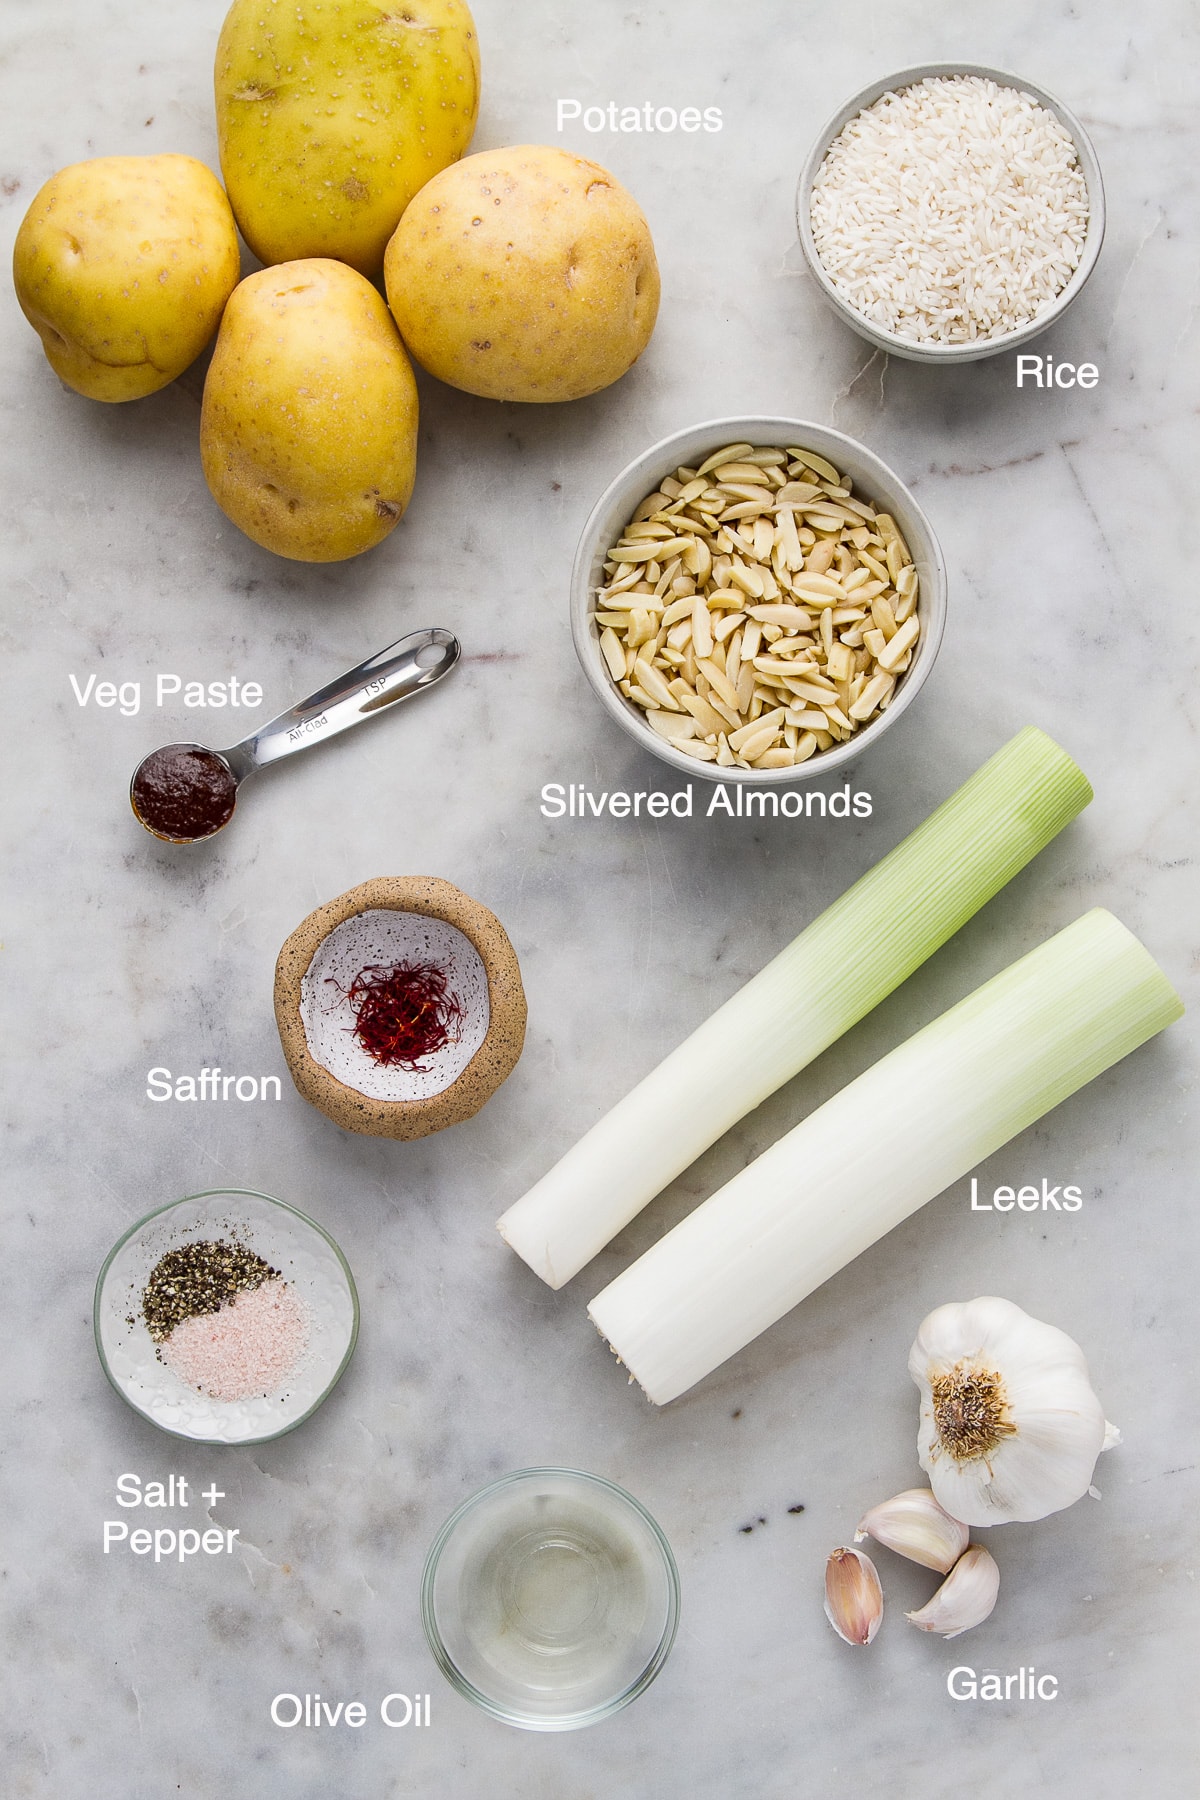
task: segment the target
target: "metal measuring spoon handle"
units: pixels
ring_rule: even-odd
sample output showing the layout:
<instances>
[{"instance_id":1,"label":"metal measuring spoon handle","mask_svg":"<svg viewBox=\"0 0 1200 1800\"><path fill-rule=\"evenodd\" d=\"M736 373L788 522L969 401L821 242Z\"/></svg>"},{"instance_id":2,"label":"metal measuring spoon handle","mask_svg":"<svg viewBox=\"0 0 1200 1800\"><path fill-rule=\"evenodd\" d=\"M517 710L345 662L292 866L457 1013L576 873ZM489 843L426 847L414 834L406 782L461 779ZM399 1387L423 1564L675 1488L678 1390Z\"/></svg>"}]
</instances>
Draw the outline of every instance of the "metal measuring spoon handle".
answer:
<instances>
[{"instance_id":1,"label":"metal measuring spoon handle","mask_svg":"<svg viewBox=\"0 0 1200 1800\"><path fill-rule=\"evenodd\" d=\"M341 732L436 683L454 667L460 656L460 642L450 630L434 627L414 632L349 670L230 749L218 752L194 743L167 744L141 760L130 784L130 800L135 816L149 833L172 844L194 843L214 836L233 816L239 783L256 770Z\"/></svg>"},{"instance_id":2,"label":"metal measuring spoon handle","mask_svg":"<svg viewBox=\"0 0 1200 1800\"><path fill-rule=\"evenodd\" d=\"M349 670L307 698L281 714L220 755L239 781L257 769L333 736L438 682L453 669L462 652L458 638L448 629L433 627L411 633Z\"/></svg>"}]
</instances>

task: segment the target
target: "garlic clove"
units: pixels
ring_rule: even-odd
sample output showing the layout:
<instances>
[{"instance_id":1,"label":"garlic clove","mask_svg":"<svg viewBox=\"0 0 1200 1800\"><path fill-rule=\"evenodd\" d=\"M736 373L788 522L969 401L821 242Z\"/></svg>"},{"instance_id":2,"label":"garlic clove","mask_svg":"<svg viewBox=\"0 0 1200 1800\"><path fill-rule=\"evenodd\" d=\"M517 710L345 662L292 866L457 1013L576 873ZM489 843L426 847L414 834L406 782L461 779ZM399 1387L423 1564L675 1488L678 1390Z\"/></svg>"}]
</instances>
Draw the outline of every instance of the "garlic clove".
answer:
<instances>
[{"instance_id":1,"label":"garlic clove","mask_svg":"<svg viewBox=\"0 0 1200 1800\"><path fill-rule=\"evenodd\" d=\"M918 1611L905 1614L906 1618L921 1630L938 1633L947 1639L953 1638L985 1621L995 1606L999 1584L999 1569L990 1553L980 1545L969 1547L926 1606Z\"/></svg>"},{"instance_id":2,"label":"garlic clove","mask_svg":"<svg viewBox=\"0 0 1200 1800\"><path fill-rule=\"evenodd\" d=\"M989 1296L968 1303L940 1306L923 1321L909 1355L909 1370L922 1395L917 1454L939 1502L949 1514L970 1526L1038 1519L1072 1504L1088 1492L1098 1454L1113 1441L1091 1384L1082 1350L1064 1333L1031 1317L1009 1301Z\"/></svg>"},{"instance_id":3,"label":"garlic clove","mask_svg":"<svg viewBox=\"0 0 1200 1800\"><path fill-rule=\"evenodd\" d=\"M859 1544L868 1535L879 1543L914 1562L943 1574L948 1573L968 1547L969 1529L946 1513L929 1489L908 1490L869 1510L860 1522L855 1533L855 1542Z\"/></svg>"},{"instance_id":4,"label":"garlic clove","mask_svg":"<svg viewBox=\"0 0 1200 1800\"><path fill-rule=\"evenodd\" d=\"M850 1547L840 1547L830 1555L826 1566L824 1611L840 1637L849 1644L864 1646L872 1642L881 1624L883 1613L883 1595L878 1573L871 1559L863 1553Z\"/></svg>"}]
</instances>

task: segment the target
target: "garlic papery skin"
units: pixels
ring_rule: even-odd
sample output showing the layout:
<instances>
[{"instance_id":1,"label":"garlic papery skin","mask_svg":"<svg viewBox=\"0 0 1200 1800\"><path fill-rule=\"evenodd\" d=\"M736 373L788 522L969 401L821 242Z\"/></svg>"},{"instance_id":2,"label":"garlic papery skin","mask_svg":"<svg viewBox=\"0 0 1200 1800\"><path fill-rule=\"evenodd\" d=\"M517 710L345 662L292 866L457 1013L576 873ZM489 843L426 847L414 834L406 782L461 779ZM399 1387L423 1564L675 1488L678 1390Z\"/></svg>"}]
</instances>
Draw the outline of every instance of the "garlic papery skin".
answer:
<instances>
[{"instance_id":1,"label":"garlic papery skin","mask_svg":"<svg viewBox=\"0 0 1200 1800\"><path fill-rule=\"evenodd\" d=\"M990 1553L980 1545L969 1547L927 1605L919 1611L905 1614L906 1618L921 1630L938 1633L948 1640L984 1622L994 1609L999 1589L999 1569Z\"/></svg>"},{"instance_id":2,"label":"garlic papery skin","mask_svg":"<svg viewBox=\"0 0 1200 1800\"><path fill-rule=\"evenodd\" d=\"M883 1594L877 1570L868 1555L849 1547L834 1550L827 1561L825 1583L825 1613L838 1635L848 1644L866 1646L873 1641L883 1618Z\"/></svg>"},{"instance_id":3,"label":"garlic papery skin","mask_svg":"<svg viewBox=\"0 0 1200 1800\"><path fill-rule=\"evenodd\" d=\"M908 1490L869 1510L860 1522L855 1533L856 1544L869 1536L879 1543L912 1561L942 1574L948 1573L967 1549L969 1538L968 1528L946 1513L929 1489Z\"/></svg>"},{"instance_id":4,"label":"garlic papery skin","mask_svg":"<svg viewBox=\"0 0 1200 1800\"><path fill-rule=\"evenodd\" d=\"M1072 1504L1088 1492L1097 1458L1111 1438L1080 1347L1061 1330L1034 1319L1008 1300L988 1297L938 1307L922 1322L909 1355L909 1370L922 1395L917 1453L939 1503L953 1517L971 1526L1036 1520Z\"/></svg>"}]
</instances>

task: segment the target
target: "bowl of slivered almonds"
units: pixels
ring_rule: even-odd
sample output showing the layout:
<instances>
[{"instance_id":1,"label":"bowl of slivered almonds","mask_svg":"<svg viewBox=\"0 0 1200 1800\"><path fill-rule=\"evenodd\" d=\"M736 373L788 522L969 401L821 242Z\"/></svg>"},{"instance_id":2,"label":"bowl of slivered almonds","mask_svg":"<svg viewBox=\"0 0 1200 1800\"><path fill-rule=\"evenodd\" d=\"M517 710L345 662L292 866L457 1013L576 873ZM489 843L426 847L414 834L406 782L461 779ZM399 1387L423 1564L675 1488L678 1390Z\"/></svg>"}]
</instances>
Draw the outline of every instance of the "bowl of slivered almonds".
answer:
<instances>
[{"instance_id":1,"label":"bowl of slivered almonds","mask_svg":"<svg viewBox=\"0 0 1200 1800\"><path fill-rule=\"evenodd\" d=\"M831 428L784 417L725 418L690 427L652 446L611 481L584 527L572 574L571 611L575 646L589 684L612 719L644 748L682 772L715 780L773 786L835 772L873 747L915 699L936 658L945 622L947 591L942 553L927 517L897 475L867 448Z\"/></svg>"}]
</instances>

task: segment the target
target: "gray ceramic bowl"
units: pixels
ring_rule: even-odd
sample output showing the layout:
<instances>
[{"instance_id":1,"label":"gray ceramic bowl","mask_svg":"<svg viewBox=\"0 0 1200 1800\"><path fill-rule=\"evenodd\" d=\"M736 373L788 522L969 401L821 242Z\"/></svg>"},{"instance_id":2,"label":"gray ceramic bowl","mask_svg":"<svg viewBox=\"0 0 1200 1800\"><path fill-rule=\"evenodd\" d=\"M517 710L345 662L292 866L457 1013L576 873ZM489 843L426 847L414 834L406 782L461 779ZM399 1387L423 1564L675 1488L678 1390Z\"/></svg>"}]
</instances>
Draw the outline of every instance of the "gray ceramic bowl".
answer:
<instances>
[{"instance_id":1,"label":"gray ceramic bowl","mask_svg":"<svg viewBox=\"0 0 1200 1800\"><path fill-rule=\"evenodd\" d=\"M610 717L645 750L688 776L729 783L776 786L835 773L873 748L909 707L931 671L944 633L948 587L940 547L927 517L895 473L866 447L828 427L788 418L756 416L719 419L687 428L651 446L617 475L596 504L584 528L576 554L571 581L571 623L576 652L593 691ZM679 466L695 467L716 450L736 442L812 449L853 480L855 494L893 515L912 553L919 579L922 632L911 666L898 684L888 709L847 741L810 757L802 764L778 770L751 770L703 762L671 746L646 723L643 711L625 698L612 681L599 646L599 631L591 615L608 550L617 542L639 503Z\"/></svg>"},{"instance_id":2,"label":"gray ceramic bowl","mask_svg":"<svg viewBox=\"0 0 1200 1800\"><path fill-rule=\"evenodd\" d=\"M1105 230L1105 204L1100 168L1092 143L1079 120L1062 102L1035 82L991 67L965 63L930 63L901 70L872 82L840 107L819 133L802 170L798 184L796 207L800 240L809 269L828 303L858 334L881 350L911 360L932 363L960 363L983 359L1022 346L1060 319L1082 290L1096 265ZM1080 263L1068 284L1050 305L1023 326L1000 337L957 344L916 342L873 324L833 285L818 256L811 229L810 200L814 179L830 145L846 124L888 92L911 86L929 77L981 76L1028 94L1056 116L1073 139L1089 197L1089 222Z\"/></svg>"},{"instance_id":3,"label":"gray ceramic bowl","mask_svg":"<svg viewBox=\"0 0 1200 1800\"><path fill-rule=\"evenodd\" d=\"M340 1248L322 1227L285 1203L251 1190L216 1190L193 1195L158 1208L126 1231L106 1258L97 1282L94 1304L95 1340L104 1372L114 1389L135 1410L170 1435L212 1445L262 1443L288 1433L309 1418L329 1395L349 1363L357 1339L359 1312L354 1280ZM141 1296L149 1276L162 1255L196 1241L217 1239L240 1242L278 1270L306 1304L310 1337L303 1356L281 1386L270 1394L224 1403L186 1385L158 1355L142 1315Z\"/></svg>"}]
</instances>

